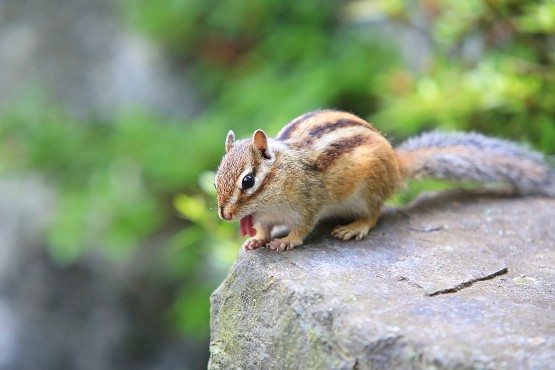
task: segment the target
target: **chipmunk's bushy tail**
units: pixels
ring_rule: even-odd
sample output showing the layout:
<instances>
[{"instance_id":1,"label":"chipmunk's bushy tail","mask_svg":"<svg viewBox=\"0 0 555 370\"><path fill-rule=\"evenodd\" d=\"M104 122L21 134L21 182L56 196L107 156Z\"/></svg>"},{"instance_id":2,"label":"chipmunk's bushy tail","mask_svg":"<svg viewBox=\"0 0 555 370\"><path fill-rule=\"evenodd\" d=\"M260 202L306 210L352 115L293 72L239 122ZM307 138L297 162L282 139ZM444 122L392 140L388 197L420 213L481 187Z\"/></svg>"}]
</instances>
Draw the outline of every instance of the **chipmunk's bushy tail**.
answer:
<instances>
[{"instance_id":1,"label":"chipmunk's bushy tail","mask_svg":"<svg viewBox=\"0 0 555 370\"><path fill-rule=\"evenodd\" d=\"M524 195L541 195L555 197L555 170L549 167L541 154L524 148L510 141L489 137L476 133L455 133L430 132L408 140L397 148L397 153L403 178L407 179L430 178L460 181L478 181L483 183L502 182L511 186L516 193Z\"/></svg>"}]
</instances>

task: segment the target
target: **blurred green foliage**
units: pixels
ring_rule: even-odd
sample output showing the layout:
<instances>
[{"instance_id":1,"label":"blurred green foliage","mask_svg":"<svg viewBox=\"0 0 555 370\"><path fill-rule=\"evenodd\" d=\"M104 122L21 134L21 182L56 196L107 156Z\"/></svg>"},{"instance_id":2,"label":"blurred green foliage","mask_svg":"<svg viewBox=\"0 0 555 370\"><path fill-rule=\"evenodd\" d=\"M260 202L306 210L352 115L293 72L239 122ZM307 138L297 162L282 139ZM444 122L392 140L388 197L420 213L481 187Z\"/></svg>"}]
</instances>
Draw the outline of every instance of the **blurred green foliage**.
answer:
<instances>
[{"instance_id":1,"label":"blurred green foliage","mask_svg":"<svg viewBox=\"0 0 555 370\"><path fill-rule=\"evenodd\" d=\"M428 68L421 72L413 74L404 69L392 70L384 80L380 108L374 116L376 122L386 122L389 129L403 137L431 128L459 129L467 131L474 130L497 136L502 136L528 143L548 153L555 153L555 125L553 115L555 108L555 48L553 43L555 32L555 3L551 1L479 0L460 1L452 0L429 0L421 2L421 10L430 20L429 26L433 45ZM394 14L399 21L410 27L409 5Z\"/></svg>"},{"instance_id":2,"label":"blurred green foliage","mask_svg":"<svg viewBox=\"0 0 555 370\"><path fill-rule=\"evenodd\" d=\"M201 90L212 104L203 119L211 123L222 122L242 136L261 126L272 134L294 117L307 111L324 107L341 107L365 116L375 110L378 85L375 79L397 61L396 54L370 35L341 19L341 1L318 1L310 0L301 2L271 0L262 2L244 1L208 1L174 0L162 3L149 0L129 0L128 5L128 22L157 40L177 62L181 61L198 83Z\"/></svg>"},{"instance_id":3,"label":"blurred green foliage","mask_svg":"<svg viewBox=\"0 0 555 370\"><path fill-rule=\"evenodd\" d=\"M59 192L59 206L47 243L53 259L64 264L75 262L86 251L99 248L116 258L123 258L139 246L162 238L168 276L180 282L183 289L168 317L185 333L208 334L208 296L224 276L241 243L236 225L220 223L214 206L213 173L223 152L225 134L232 128L242 137L261 127L271 134L297 115L317 108L339 108L368 118L395 141L429 128L475 130L528 142L549 153L555 152L555 85L554 52L555 10L552 1L456 0L296 1L273 0L263 1L128 0L123 9L127 24L152 38L191 76L208 107L202 114L185 122L169 121L143 111L125 111L107 122L80 122L35 96L24 98L0 115L0 163L5 170L39 171ZM384 42L380 29L387 21L417 32L430 32L432 47L424 70L413 71L404 66L393 42ZM393 201L405 202L421 187L413 188ZM424 26L415 26L415 14L426 20Z\"/></svg>"},{"instance_id":4,"label":"blurred green foliage","mask_svg":"<svg viewBox=\"0 0 555 370\"><path fill-rule=\"evenodd\" d=\"M113 258L120 259L128 257L129 253L148 243L162 243L167 277L181 285L183 294L179 296L169 317L176 325L191 334L206 337L209 307L208 296L221 280L239 248L240 242L235 225L219 223L214 204L213 174L202 172L214 167L222 151L215 149L216 137L207 134L211 127L191 124L187 125L169 122L161 124L158 118L143 112L131 112L123 113L109 122L78 122L34 93L12 106L0 116L0 165L4 171L17 172L23 170L39 171L46 181L58 190L58 202L55 217L48 233L47 247L53 260L62 265L73 263L87 251L99 250ZM191 297L203 297L203 300L191 300Z\"/></svg>"}]
</instances>

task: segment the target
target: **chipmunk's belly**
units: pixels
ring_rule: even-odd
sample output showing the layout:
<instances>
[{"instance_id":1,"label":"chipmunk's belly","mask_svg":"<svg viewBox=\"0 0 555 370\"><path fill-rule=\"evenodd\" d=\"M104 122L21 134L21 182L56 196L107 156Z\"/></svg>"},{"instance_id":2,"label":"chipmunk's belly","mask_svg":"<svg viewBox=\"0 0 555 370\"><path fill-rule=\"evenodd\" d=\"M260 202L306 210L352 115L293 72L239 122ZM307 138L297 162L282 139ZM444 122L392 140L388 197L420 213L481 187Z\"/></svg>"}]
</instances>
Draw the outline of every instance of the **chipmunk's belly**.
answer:
<instances>
[{"instance_id":1,"label":"chipmunk's belly","mask_svg":"<svg viewBox=\"0 0 555 370\"><path fill-rule=\"evenodd\" d=\"M335 204L330 204L325 206L320 213L318 219L322 219L336 217L350 217L364 215L368 214L368 209L367 202L363 195L362 189L358 189L353 195L342 201Z\"/></svg>"}]
</instances>

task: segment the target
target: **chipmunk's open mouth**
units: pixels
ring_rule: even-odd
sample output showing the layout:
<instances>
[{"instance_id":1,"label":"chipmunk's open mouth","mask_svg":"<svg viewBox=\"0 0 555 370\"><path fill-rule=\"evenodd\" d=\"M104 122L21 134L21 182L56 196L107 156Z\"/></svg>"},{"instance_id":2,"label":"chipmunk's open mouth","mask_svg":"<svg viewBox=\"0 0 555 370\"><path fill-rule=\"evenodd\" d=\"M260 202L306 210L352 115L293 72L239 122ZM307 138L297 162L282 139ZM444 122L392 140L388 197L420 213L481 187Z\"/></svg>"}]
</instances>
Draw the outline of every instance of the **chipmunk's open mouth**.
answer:
<instances>
[{"instance_id":1,"label":"chipmunk's open mouth","mask_svg":"<svg viewBox=\"0 0 555 370\"><path fill-rule=\"evenodd\" d=\"M252 214L241 218L240 223L241 235L244 236L248 235L253 238L256 234L256 229L253 228L254 220L254 218Z\"/></svg>"}]
</instances>

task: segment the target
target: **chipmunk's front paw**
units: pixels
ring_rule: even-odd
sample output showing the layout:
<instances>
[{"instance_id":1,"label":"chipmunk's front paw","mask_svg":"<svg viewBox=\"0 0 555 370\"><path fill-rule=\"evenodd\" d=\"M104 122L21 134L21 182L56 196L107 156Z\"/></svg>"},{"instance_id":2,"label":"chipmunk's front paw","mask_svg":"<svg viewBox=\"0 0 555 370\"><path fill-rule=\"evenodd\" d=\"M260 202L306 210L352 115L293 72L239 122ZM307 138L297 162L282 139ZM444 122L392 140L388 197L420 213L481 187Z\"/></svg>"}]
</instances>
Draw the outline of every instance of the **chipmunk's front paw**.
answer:
<instances>
[{"instance_id":1,"label":"chipmunk's front paw","mask_svg":"<svg viewBox=\"0 0 555 370\"><path fill-rule=\"evenodd\" d=\"M292 240L287 238L278 238L269 242L268 245L272 250L279 251L291 250L302 243L301 241Z\"/></svg>"},{"instance_id":2,"label":"chipmunk's front paw","mask_svg":"<svg viewBox=\"0 0 555 370\"><path fill-rule=\"evenodd\" d=\"M258 248L266 246L268 242L267 240L262 240L254 238L249 238L243 245L243 249L246 251L258 249Z\"/></svg>"}]
</instances>

